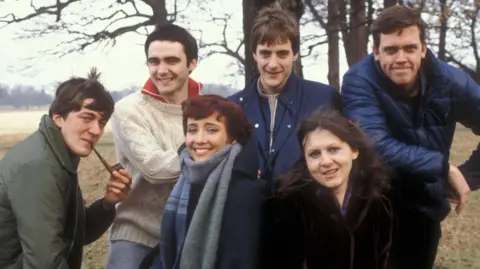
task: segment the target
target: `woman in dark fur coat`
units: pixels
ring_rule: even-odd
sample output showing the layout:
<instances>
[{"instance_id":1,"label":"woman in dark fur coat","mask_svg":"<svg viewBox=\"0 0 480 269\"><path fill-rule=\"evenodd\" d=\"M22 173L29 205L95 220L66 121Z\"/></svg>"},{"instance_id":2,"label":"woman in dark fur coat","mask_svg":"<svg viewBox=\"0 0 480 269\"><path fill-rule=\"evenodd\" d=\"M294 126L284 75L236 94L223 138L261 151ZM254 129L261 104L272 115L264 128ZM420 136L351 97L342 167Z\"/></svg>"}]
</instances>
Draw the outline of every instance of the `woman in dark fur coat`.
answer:
<instances>
[{"instance_id":1,"label":"woman in dark fur coat","mask_svg":"<svg viewBox=\"0 0 480 269\"><path fill-rule=\"evenodd\" d=\"M390 248L392 229L392 215L389 201L385 195L388 190L387 177L371 143L361 129L335 111L322 112L317 111L299 125L297 135L302 147L302 158L291 171L279 179L277 190L266 203L263 244L263 269L303 269L383 269L387 267L387 260Z\"/></svg>"}]
</instances>

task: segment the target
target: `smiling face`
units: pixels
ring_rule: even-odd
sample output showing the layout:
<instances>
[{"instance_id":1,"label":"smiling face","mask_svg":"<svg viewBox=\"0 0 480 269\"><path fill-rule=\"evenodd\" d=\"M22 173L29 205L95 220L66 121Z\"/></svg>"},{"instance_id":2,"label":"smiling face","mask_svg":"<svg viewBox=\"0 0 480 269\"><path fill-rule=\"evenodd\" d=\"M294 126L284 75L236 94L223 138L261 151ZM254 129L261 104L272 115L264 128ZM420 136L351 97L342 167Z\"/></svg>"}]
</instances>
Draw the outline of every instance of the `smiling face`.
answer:
<instances>
[{"instance_id":1,"label":"smiling face","mask_svg":"<svg viewBox=\"0 0 480 269\"><path fill-rule=\"evenodd\" d=\"M416 82L421 64L426 55L426 44L422 43L420 37L420 31L418 26L412 26L402 29L401 34L399 31L389 34L381 34L378 48L373 48L375 59L380 62L381 67L384 73L396 84L404 88L408 91L412 90L413 92L409 93L410 95L414 95L418 89L412 89Z\"/></svg>"},{"instance_id":2,"label":"smiling face","mask_svg":"<svg viewBox=\"0 0 480 269\"><path fill-rule=\"evenodd\" d=\"M194 69L196 65L196 61L194 58L192 62L187 64L187 60L183 45L179 42L163 41L157 41L152 42L149 46L148 51L147 63L149 70L150 76L160 95L168 100L168 99L182 91L188 92L188 81L189 75Z\"/></svg>"},{"instance_id":3,"label":"smiling face","mask_svg":"<svg viewBox=\"0 0 480 269\"><path fill-rule=\"evenodd\" d=\"M235 143L235 141L232 142L229 138L224 118L217 113L213 113L212 115L203 119L196 120L192 118L187 118L186 145L189 153L194 161L201 161L207 159L224 148L228 144Z\"/></svg>"},{"instance_id":4,"label":"smiling face","mask_svg":"<svg viewBox=\"0 0 480 269\"><path fill-rule=\"evenodd\" d=\"M84 157L88 156L91 152L94 146L102 135L107 121L103 118L103 114L89 109L85 107L94 102L94 99L88 98L83 101L82 108L78 111L71 111L65 118L58 114L53 114L52 118L55 123L60 129L66 144L69 149L75 156Z\"/></svg>"},{"instance_id":5,"label":"smiling face","mask_svg":"<svg viewBox=\"0 0 480 269\"><path fill-rule=\"evenodd\" d=\"M316 181L328 188L336 192L338 191L345 193L348 185L349 177L353 162L358 156L358 151L351 149L349 145L327 130L316 129L307 136L304 142L304 148L306 164L310 173Z\"/></svg>"},{"instance_id":6,"label":"smiling face","mask_svg":"<svg viewBox=\"0 0 480 269\"><path fill-rule=\"evenodd\" d=\"M290 40L283 42L278 41L273 43L273 45L263 44L258 44L256 47L256 51L253 56L257 64L260 75L260 81L261 85L266 92L271 94L279 92L285 84L290 74L291 74L294 63L297 57L293 52Z\"/></svg>"}]
</instances>

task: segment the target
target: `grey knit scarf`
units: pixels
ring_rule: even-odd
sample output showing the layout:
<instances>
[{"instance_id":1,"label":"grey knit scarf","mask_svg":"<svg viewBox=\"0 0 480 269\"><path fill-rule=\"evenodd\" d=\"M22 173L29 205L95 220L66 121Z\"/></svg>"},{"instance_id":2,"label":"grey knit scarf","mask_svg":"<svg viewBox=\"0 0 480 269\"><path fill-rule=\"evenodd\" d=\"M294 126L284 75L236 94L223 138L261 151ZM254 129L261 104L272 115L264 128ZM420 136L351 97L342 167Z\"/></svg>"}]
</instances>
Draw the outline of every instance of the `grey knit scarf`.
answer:
<instances>
[{"instance_id":1,"label":"grey knit scarf","mask_svg":"<svg viewBox=\"0 0 480 269\"><path fill-rule=\"evenodd\" d=\"M240 152L242 148L241 144L226 145L220 152L219 152L206 161L204 170L210 170L211 172L207 175L196 169L198 173L193 173L192 168L196 166L198 169L198 164L189 158L184 158L185 171L190 182L199 184L204 184L204 187L191 220L184 243L180 260L180 269L214 269L216 263L218 246L223 214L235 158ZM209 162L218 164L212 171ZM223 159L218 162L218 158Z\"/></svg>"}]
</instances>

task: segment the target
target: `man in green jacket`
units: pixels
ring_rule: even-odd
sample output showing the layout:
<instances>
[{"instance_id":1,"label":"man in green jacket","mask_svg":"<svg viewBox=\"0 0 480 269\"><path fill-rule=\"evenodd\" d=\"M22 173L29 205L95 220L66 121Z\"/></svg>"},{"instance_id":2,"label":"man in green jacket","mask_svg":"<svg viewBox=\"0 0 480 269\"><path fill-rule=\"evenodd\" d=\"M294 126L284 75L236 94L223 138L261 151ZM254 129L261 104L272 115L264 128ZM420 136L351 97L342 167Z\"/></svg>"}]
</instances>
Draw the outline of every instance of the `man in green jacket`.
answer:
<instances>
[{"instance_id":1,"label":"man in green jacket","mask_svg":"<svg viewBox=\"0 0 480 269\"><path fill-rule=\"evenodd\" d=\"M78 182L77 168L81 157L88 156L103 133L104 128L114 109L114 100L98 80L98 75L93 68L87 79L74 77L60 84L57 88L55 98L50 107L49 114L42 117L38 130L12 148L0 162L0 269L29 269L33 268L44 269L81 269L83 246L97 240L109 227L115 216L115 204L125 199L130 188L131 177L127 171L121 169L112 173L107 185L105 196L86 208Z\"/></svg>"}]
</instances>

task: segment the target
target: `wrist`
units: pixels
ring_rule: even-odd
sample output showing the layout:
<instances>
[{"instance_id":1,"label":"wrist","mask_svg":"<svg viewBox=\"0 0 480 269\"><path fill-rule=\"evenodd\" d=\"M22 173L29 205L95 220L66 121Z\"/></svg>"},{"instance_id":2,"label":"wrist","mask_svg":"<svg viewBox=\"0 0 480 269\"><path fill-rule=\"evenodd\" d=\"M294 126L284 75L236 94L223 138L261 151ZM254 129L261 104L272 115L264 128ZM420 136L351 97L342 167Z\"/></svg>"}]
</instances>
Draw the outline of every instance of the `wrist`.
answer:
<instances>
[{"instance_id":1,"label":"wrist","mask_svg":"<svg viewBox=\"0 0 480 269\"><path fill-rule=\"evenodd\" d=\"M115 207L115 205L105 200L105 198L103 198L102 201L102 205L104 209L109 210L113 210Z\"/></svg>"}]
</instances>

